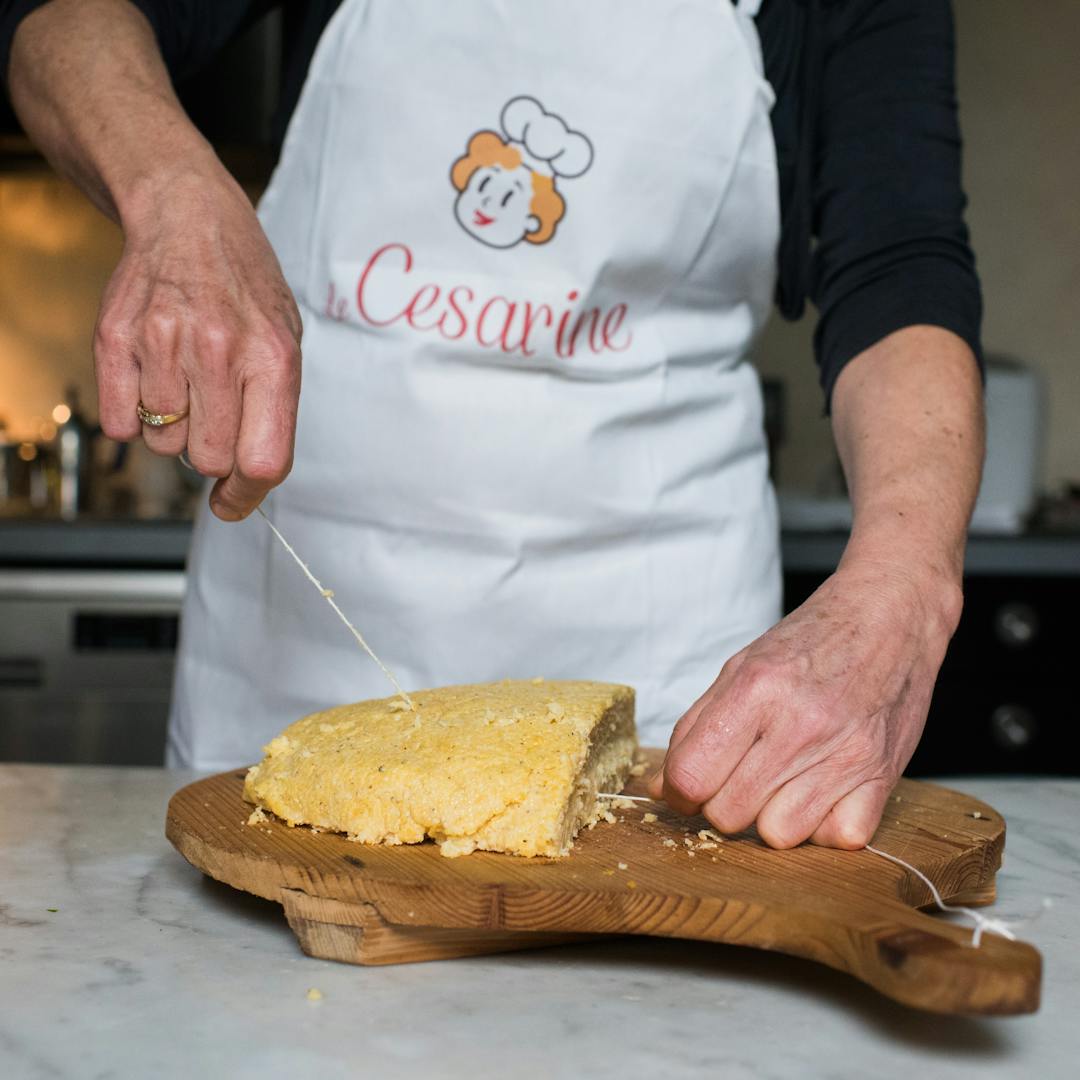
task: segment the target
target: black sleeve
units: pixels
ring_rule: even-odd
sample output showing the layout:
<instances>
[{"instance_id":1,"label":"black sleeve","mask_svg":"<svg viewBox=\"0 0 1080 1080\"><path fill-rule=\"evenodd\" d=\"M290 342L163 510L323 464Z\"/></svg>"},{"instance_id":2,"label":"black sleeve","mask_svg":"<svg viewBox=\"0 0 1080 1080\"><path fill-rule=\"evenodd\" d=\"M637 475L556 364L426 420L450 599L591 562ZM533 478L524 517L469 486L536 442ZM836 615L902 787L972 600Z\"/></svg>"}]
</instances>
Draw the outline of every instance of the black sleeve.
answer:
<instances>
[{"instance_id":1,"label":"black sleeve","mask_svg":"<svg viewBox=\"0 0 1080 1080\"><path fill-rule=\"evenodd\" d=\"M827 403L840 371L851 358L892 332L909 325L928 324L949 329L965 340L980 361L981 294L962 213L966 203L960 180L961 149L954 84L954 31L949 0L853 0L824 8L821 66L812 176L813 228L817 240L810 266L809 294L821 314L814 341Z\"/></svg>"},{"instance_id":2,"label":"black sleeve","mask_svg":"<svg viewBox=\"0 0 1080 1080\"><path fill-rule=\"evenodd\" d=\"M206 64L221 47L240 30L273 4L267 0L130 0L147 18L154 30L160 49L174 81L180 81ZM0 75L6 84L11 45L18 23L29 14L48 0L0 0Z\"/></svg>"}]
</instances>

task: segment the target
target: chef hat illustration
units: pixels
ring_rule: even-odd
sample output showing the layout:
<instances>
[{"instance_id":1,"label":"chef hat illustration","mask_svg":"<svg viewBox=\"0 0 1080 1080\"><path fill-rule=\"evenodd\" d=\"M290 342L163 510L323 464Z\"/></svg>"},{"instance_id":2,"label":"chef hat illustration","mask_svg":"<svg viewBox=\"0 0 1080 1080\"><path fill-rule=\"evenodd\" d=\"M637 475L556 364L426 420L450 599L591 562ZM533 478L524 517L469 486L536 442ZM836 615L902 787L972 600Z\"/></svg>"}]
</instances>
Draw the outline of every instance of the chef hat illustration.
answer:
<instances>
[{"instance_id":1,"label":"chef hat illustration","mask_svg":"<svg viewBox=\"0 0 1080 1080\"><path fill-rule=\"evenodd\" d=\"M545 111L537 100L528 96L520 96L512 99L504 106L500 118L501 127L510 143L521 155L524 164L536 173L544 176L573 178L582 175L590 167L593 157L593 148L587 137L581 133L570 129L560 116Z\"/></svg>"}]
</instances>

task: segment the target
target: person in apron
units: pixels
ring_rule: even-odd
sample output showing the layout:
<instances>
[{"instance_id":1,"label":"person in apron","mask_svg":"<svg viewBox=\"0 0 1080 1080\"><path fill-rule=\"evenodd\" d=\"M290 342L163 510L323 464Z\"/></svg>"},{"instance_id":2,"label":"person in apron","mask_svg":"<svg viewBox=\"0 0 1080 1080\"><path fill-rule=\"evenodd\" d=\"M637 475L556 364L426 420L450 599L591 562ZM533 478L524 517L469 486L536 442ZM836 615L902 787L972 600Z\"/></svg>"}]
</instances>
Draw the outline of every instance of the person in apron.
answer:
<instances>
[{"instance_id":1,"label":"person in apron","mask_svg":"<svg viewBox=\"0 0 1080 1080\"><path fill-rule=\"evenodd\" d=\"M838 437L856 504L856 529L837 575L781 623L777 512L769 478L759 384L748 357L772 303L779 236L778 169L753 0L603 0L508 6L495 0L440 6L416 0L343 0L321 36L259 217L284 273L227 281L226 294L260 287L278 319L259 347L287 337L275 392L253 377L243 407L290 436L297 365L289 360L302 317L306 360L291 477L266 500L264 511L326 584L407 688L515 677L590 678L634 685L643 744L671 744L653 793L684 813L701 811L726 832L756 823L767 843L865 844L920 734L934 678L958 615L964 527L978 481L978 380L963 342L931 327L914 327L873 346L873 363L854 362L837 385ZM99 378L124 391L103 399L102 424L115 438L142 431L158 452L189 450L196 467L221 478L195 528L168 745L169 763L218 770L248 763L283 726L309 712L389 690L259 519L228 525L232 461L215 467L206 394L228 359L219 325L192 329L205 358L202 382L179 385L129 353L132 321L106 299L98 335ZM120 296L144 290L142 348L168 353L179 330L150 301L174 268L140 266L136 250L109 287ZM165 77L144 27L123 23L128 56L143 58L147 86ZM47 142L52 130L28 96L20 107ZM934 401L912 405L911 378L933 383ZM253 431L241 417L235 460L249 459ZM124 221L146 215L135 195L116 211ZM248 235L250 265L267 267L256 239ZM98 201L111 206L105 155ZM202 296L199 311L220 309L220 296ZM138 390L140 410L117 411Z\"/></svg>"},{"instance_id":2,"label":"person in apron","mask_svg":"<svg viewBox=\"0 0 1080 1080\"><path fill-rule=\"evenodd\" d=\"M677 22L649 3L522 6L510 22L475 4L468 19L452 8L346 0L324 32L259 215L302 313L306 362L292 477L267 501L266 512L335 594L406 688L515 677L591 678L635 685L642 743L664 744L676 720L730 656L773 624L781 614L777 515L769 481L759 382L747 355L772 303L779 225L775 152L769 119L772 92L763 78L749 4L682 4ZM170 760L220 770L247 760L291 719L336 702L383 695L388 689L257 520L236 529L204 513L197 524L169 742ZM642 80L630 57L660 32L669 34L672 60ZM440 56L437 81L395 58Z\"/></svg>"}]
</instances>

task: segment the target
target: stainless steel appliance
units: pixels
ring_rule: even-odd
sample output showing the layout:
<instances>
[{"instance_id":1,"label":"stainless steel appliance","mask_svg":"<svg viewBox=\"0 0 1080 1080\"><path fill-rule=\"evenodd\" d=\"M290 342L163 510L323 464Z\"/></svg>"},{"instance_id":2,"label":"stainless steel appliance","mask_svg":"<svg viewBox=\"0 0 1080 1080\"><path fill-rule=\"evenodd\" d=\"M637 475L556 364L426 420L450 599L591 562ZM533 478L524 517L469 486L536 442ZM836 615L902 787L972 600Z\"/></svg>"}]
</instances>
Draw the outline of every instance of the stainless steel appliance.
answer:
<instances>
[{"instance_id":1,"label":"stainless steel appliance","mask_svg":"<svg viewBox=\"0 0 1080 1080\"><path fill-rule=\"evenodd\" d=\"M162 765L165 733L184 576L183 570L150 570L18 568L0 570L0 761Z\"/></svg>"}]
</instances>

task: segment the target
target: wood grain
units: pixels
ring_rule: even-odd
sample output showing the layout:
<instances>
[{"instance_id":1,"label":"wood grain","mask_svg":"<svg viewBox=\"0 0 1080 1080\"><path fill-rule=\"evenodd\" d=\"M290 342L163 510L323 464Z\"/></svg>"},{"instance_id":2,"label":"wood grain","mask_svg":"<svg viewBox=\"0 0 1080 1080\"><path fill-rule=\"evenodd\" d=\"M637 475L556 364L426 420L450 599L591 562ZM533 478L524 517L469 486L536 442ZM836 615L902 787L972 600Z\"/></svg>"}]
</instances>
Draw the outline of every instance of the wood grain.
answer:
<instances>
[{"instance_id":1,"label":"wood grain","mask_svg":"<svg viewBox=\"0 0 1080 1080\"><path fill-rule=\"evenodd\" d=\"M408 962L554 944L598 934L644 934L748 945L804 957L851 974L897 1001L938 1013L1003 1014L1031 1012L1038 1007L1042 960L1034 947L987 934L973 950L970 930L919 912L933 901L925 884L911 873L867 851L845 852L805 845L787 852L768 849L752 831L726 840L714 849L686 847L706 821L682 819L661 804L617 811L618 824L601 824L580 836L569 859L545 859L485 853L446 859L432 843L394 847L351 843L339 835L289 827L273 818L253 827L246 824L251 807L242 800L243 772L228 772L179 790L169 804L166 835L190 863L219 881L281 903L303 949L314 956L365 964ZM933 881L945 899L971 904L991 901L1004 846L1005 822L995 810L973 798L930 784L901 780L872 843L916 866ZM641 781L632 781L627 792L643 794ZM655 824L642 821L644 810L658 814Z\"/></svg>"}]
</instances>

